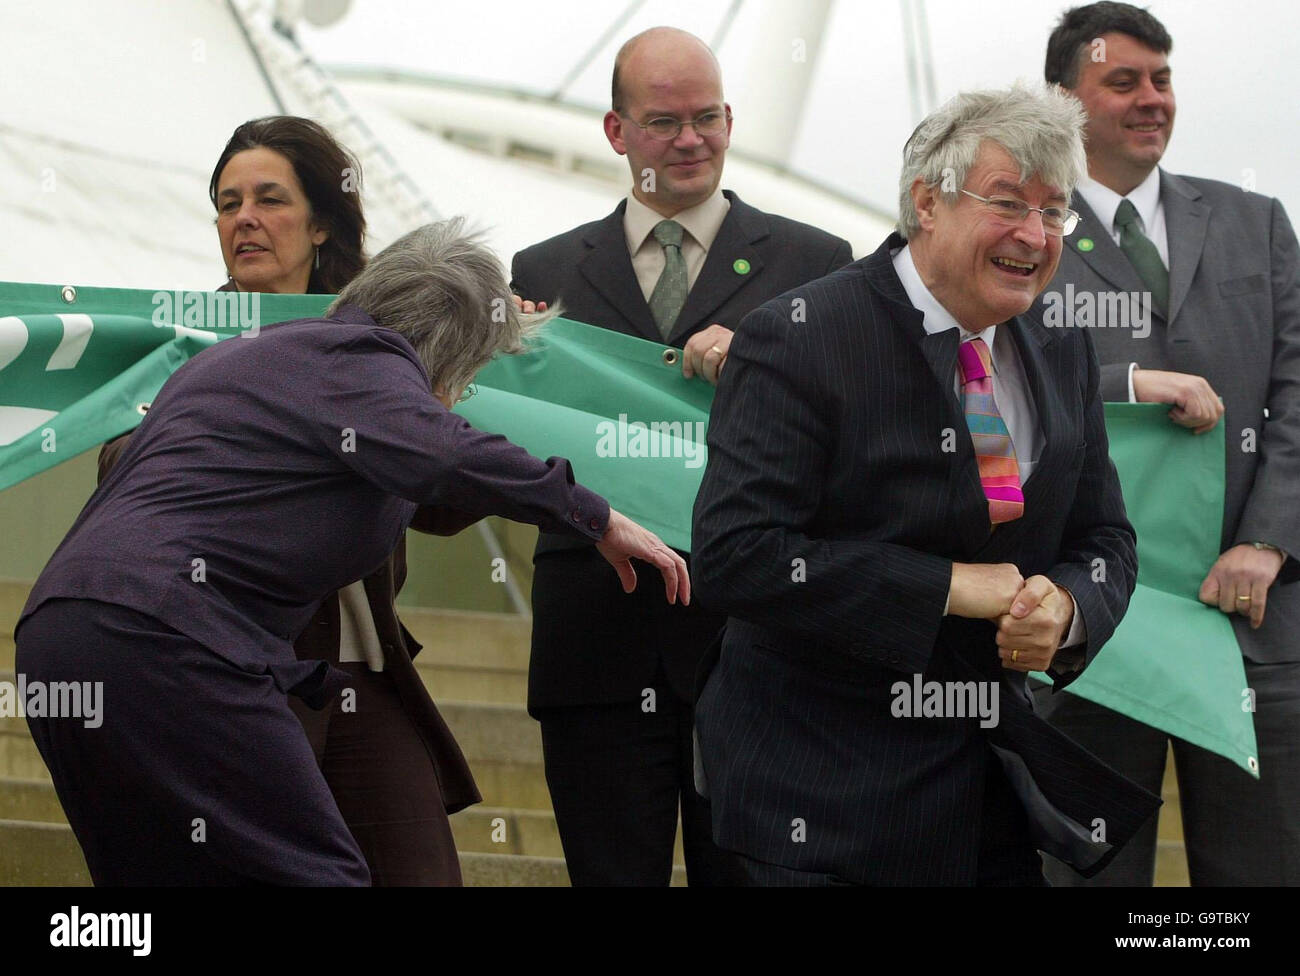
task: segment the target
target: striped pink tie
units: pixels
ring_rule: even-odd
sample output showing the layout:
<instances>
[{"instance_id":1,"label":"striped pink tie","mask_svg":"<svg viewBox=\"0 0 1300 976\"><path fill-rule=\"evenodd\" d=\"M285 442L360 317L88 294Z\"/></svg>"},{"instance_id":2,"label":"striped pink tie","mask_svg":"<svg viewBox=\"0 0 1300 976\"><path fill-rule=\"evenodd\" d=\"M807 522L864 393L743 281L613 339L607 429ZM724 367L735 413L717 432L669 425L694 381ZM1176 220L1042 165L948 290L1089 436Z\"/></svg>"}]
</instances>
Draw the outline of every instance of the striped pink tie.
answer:
<instances>
[{"instance_id":1,"label":"striped pink tie","mask_svg":"<svg viewBox=\"0 0 1300 976\"><path fill-rule=\"evenodd\" d=\"M982 487L988 500L991 522L997 524L1011 521L1023 516L1024 502L1018 464L1009 432L994 399L990 350L983 339L978 337L960 344L959 355L965 417L973 440Z\"/></svg>"}]
</instances>

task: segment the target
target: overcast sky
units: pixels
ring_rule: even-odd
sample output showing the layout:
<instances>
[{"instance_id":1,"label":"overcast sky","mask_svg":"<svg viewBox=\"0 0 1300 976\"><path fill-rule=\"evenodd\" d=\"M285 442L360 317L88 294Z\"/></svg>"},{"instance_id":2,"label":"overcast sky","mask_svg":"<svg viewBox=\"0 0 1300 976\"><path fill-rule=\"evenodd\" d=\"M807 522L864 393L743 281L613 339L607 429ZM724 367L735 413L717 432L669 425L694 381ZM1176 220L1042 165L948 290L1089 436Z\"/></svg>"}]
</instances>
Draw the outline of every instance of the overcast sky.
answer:
<instances>
[{"instance_id":1,"label":"overcast sky","mask_svg":"<svg viewBox=\"0 0 1300 976\"><path fill-rule=\"evenodd\" d=\"M1294 53L1300 29L1300 6L1281 0L1161 0L1150 7L1174 36L1171 62L1178 107L1174 135L1163 165L1169 170L1241 183L1253 176L1255 188L1300 209L1296 92L1300 77ZM420 0L354 0L348 16L328 29L302 28L302 42L323 63L384 65L550 93L627 6L622 0L477 0L471 4ZM835 0L790 162L796 170L893 211L900 148L914 125L905 81L901 0ZM930 0L925 4L939 101L960 90L1041 78L1045 39L1066 4L1042 0L1008 3ZM727 0L649 0L565 94L572 101L606 108L613 53L621 39L654 24L673 24L712 40L731 5ZM735 110L737 131L763 123L763 106L746 100L749 55L771 21L765 0L747 0L719 49L728 99Z\"/></svg>"}]
</instances>

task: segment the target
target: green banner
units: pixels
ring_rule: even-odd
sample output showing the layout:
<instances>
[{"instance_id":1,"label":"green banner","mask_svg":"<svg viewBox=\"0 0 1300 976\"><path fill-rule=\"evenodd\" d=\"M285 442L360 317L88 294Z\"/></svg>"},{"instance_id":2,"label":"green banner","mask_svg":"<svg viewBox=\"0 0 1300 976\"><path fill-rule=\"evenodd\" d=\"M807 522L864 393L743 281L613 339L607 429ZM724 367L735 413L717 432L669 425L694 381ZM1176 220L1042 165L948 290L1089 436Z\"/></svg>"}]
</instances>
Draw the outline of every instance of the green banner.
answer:
<instances>
[{"instance_id":1,"label":"green banner","mask_svg":"<svg viewBox=\"0 0 1300 976\"><path fill-rule=\"evenodd\" d=\"M1129 517L1138 535L1139 580L1125 617L1104 650L1068 690L1228 758L1255 777L1259 776L1253 713L1242 657L1228 616L1196 599L1202 581L1218 556L1224 499L1225 436L1223 423L1202 436L1169 422L1167 405L1107 403L1106 418L1111 454L1119 473Z\"/></svg>"},{"instance_id":2,"label":"green banner","mask_svg":"<svg viewBox=\"0 0 1300 976\"><path fill-rule=\"evenodd\" d=\"M1111 447L1139 542L1139 581L1129 611L1112 641L1070 690L1219 754L1257 776L1255 740L1242 659L1226 616L1196 601L1200 581L1216 557L1222 516L1224 445L1222 426L1199 438L1169 422L1161 405L1106 405ZM0 283L0 490L133 428L168 376L190 357L217 340L254 341L262 324L321 314L329 297L142 291ZM676 349L557 318L533 353L496 360L475 379L480 393L456 409L477 427L502 434L539 456L569 457L579 480L676 548L689 551L691 510L705 464L705 432L713 388L699 379L683 379Z\"/></svg>"}]
</instances>

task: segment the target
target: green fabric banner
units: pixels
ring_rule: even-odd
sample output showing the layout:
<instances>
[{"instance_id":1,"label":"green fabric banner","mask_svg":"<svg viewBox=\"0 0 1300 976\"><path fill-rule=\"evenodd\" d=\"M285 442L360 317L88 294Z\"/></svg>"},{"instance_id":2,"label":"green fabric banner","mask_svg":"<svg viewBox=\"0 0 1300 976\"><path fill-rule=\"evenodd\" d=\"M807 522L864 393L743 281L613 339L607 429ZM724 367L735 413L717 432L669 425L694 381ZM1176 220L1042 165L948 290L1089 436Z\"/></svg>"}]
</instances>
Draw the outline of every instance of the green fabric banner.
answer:
<instances>
[{"instance_id":1,"label":"green fabric banner","mask_svg":"<svg viewBox=\"0 0 1300 976\"><path fill-rule=\"evenodd\" d=\"M1199 438L1170 423L1159 405L1107 404L1111 448L1139 540L1140 579L1128 613L1112 641L1070 690L1220 754L1257 776L1255 739L1241 656L1227 618L1195 600L1200 581L1216 557L1222 513L1224 444L1222 427ZM329 297L141 291L0 283L0 490L133 428L168 376L187 359L219 339L253 340L262 324L321 314ZM676 548L689 550L692 504L704 470L707 419L713 391L704 381L683 379L676 349L557 318L533 353L496 360L475 379L480 393L457 410L480 429L502 433L538 456L569 457L580 480Z\"/></svg>"},{"instance_id":2,"label":"green fabric banner","mask_svg":"<svg viewBox=\"0 0 1300 976\"><path fill-rule=\"evenodd\" d=\"M1259 774L1253 712L1241 654L1228 616L1196 599L1202 580L1218 556L1224 499L1225 425L1199 436L1168 421L1166 405L1107 403L1106 416L1111 456L1119 473L1129 517L1138 534L1139 580L1125 617L1104 650L1068 690L1226 757L1257 778Z\"/></svg>"}]
</instances>

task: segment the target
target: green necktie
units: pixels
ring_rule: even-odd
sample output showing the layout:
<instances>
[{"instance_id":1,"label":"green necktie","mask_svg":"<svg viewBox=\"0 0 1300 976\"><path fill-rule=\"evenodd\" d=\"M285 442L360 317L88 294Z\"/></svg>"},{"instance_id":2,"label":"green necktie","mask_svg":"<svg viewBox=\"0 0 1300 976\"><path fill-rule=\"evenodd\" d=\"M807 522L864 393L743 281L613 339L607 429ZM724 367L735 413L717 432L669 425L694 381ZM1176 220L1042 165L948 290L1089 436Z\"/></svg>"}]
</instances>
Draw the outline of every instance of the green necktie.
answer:
<instances>
[{"instance_id":1,"label":"green necktie","mask_svg":"<svg viewBox=\"0 0 1300 976\"><path fill-rule=\"evenodd\" d=\"M688 289L687 269L681 250L683 227L675 221L666 219L658 223L653 230L653 236L663 248L665 261L664 268L649 299L649 306L657 326L664 340L667 340L686 300Z\"/></svg>"},{"instance_id":2,"label":"green necktie","mask_svg":"<svg viewBox=\"0 0 1300 976\"><path fill-rule=\"evenodd\" d=\"M1116 213L1115 222L1120 229L1120 246L1150 292L1154 306L1163 315L1167 314L1169 293L1169 273L1155 245L1139 228L1137 210L1132 202L1125 197L1120 203Z\"/></svg>"}]
</instances>

